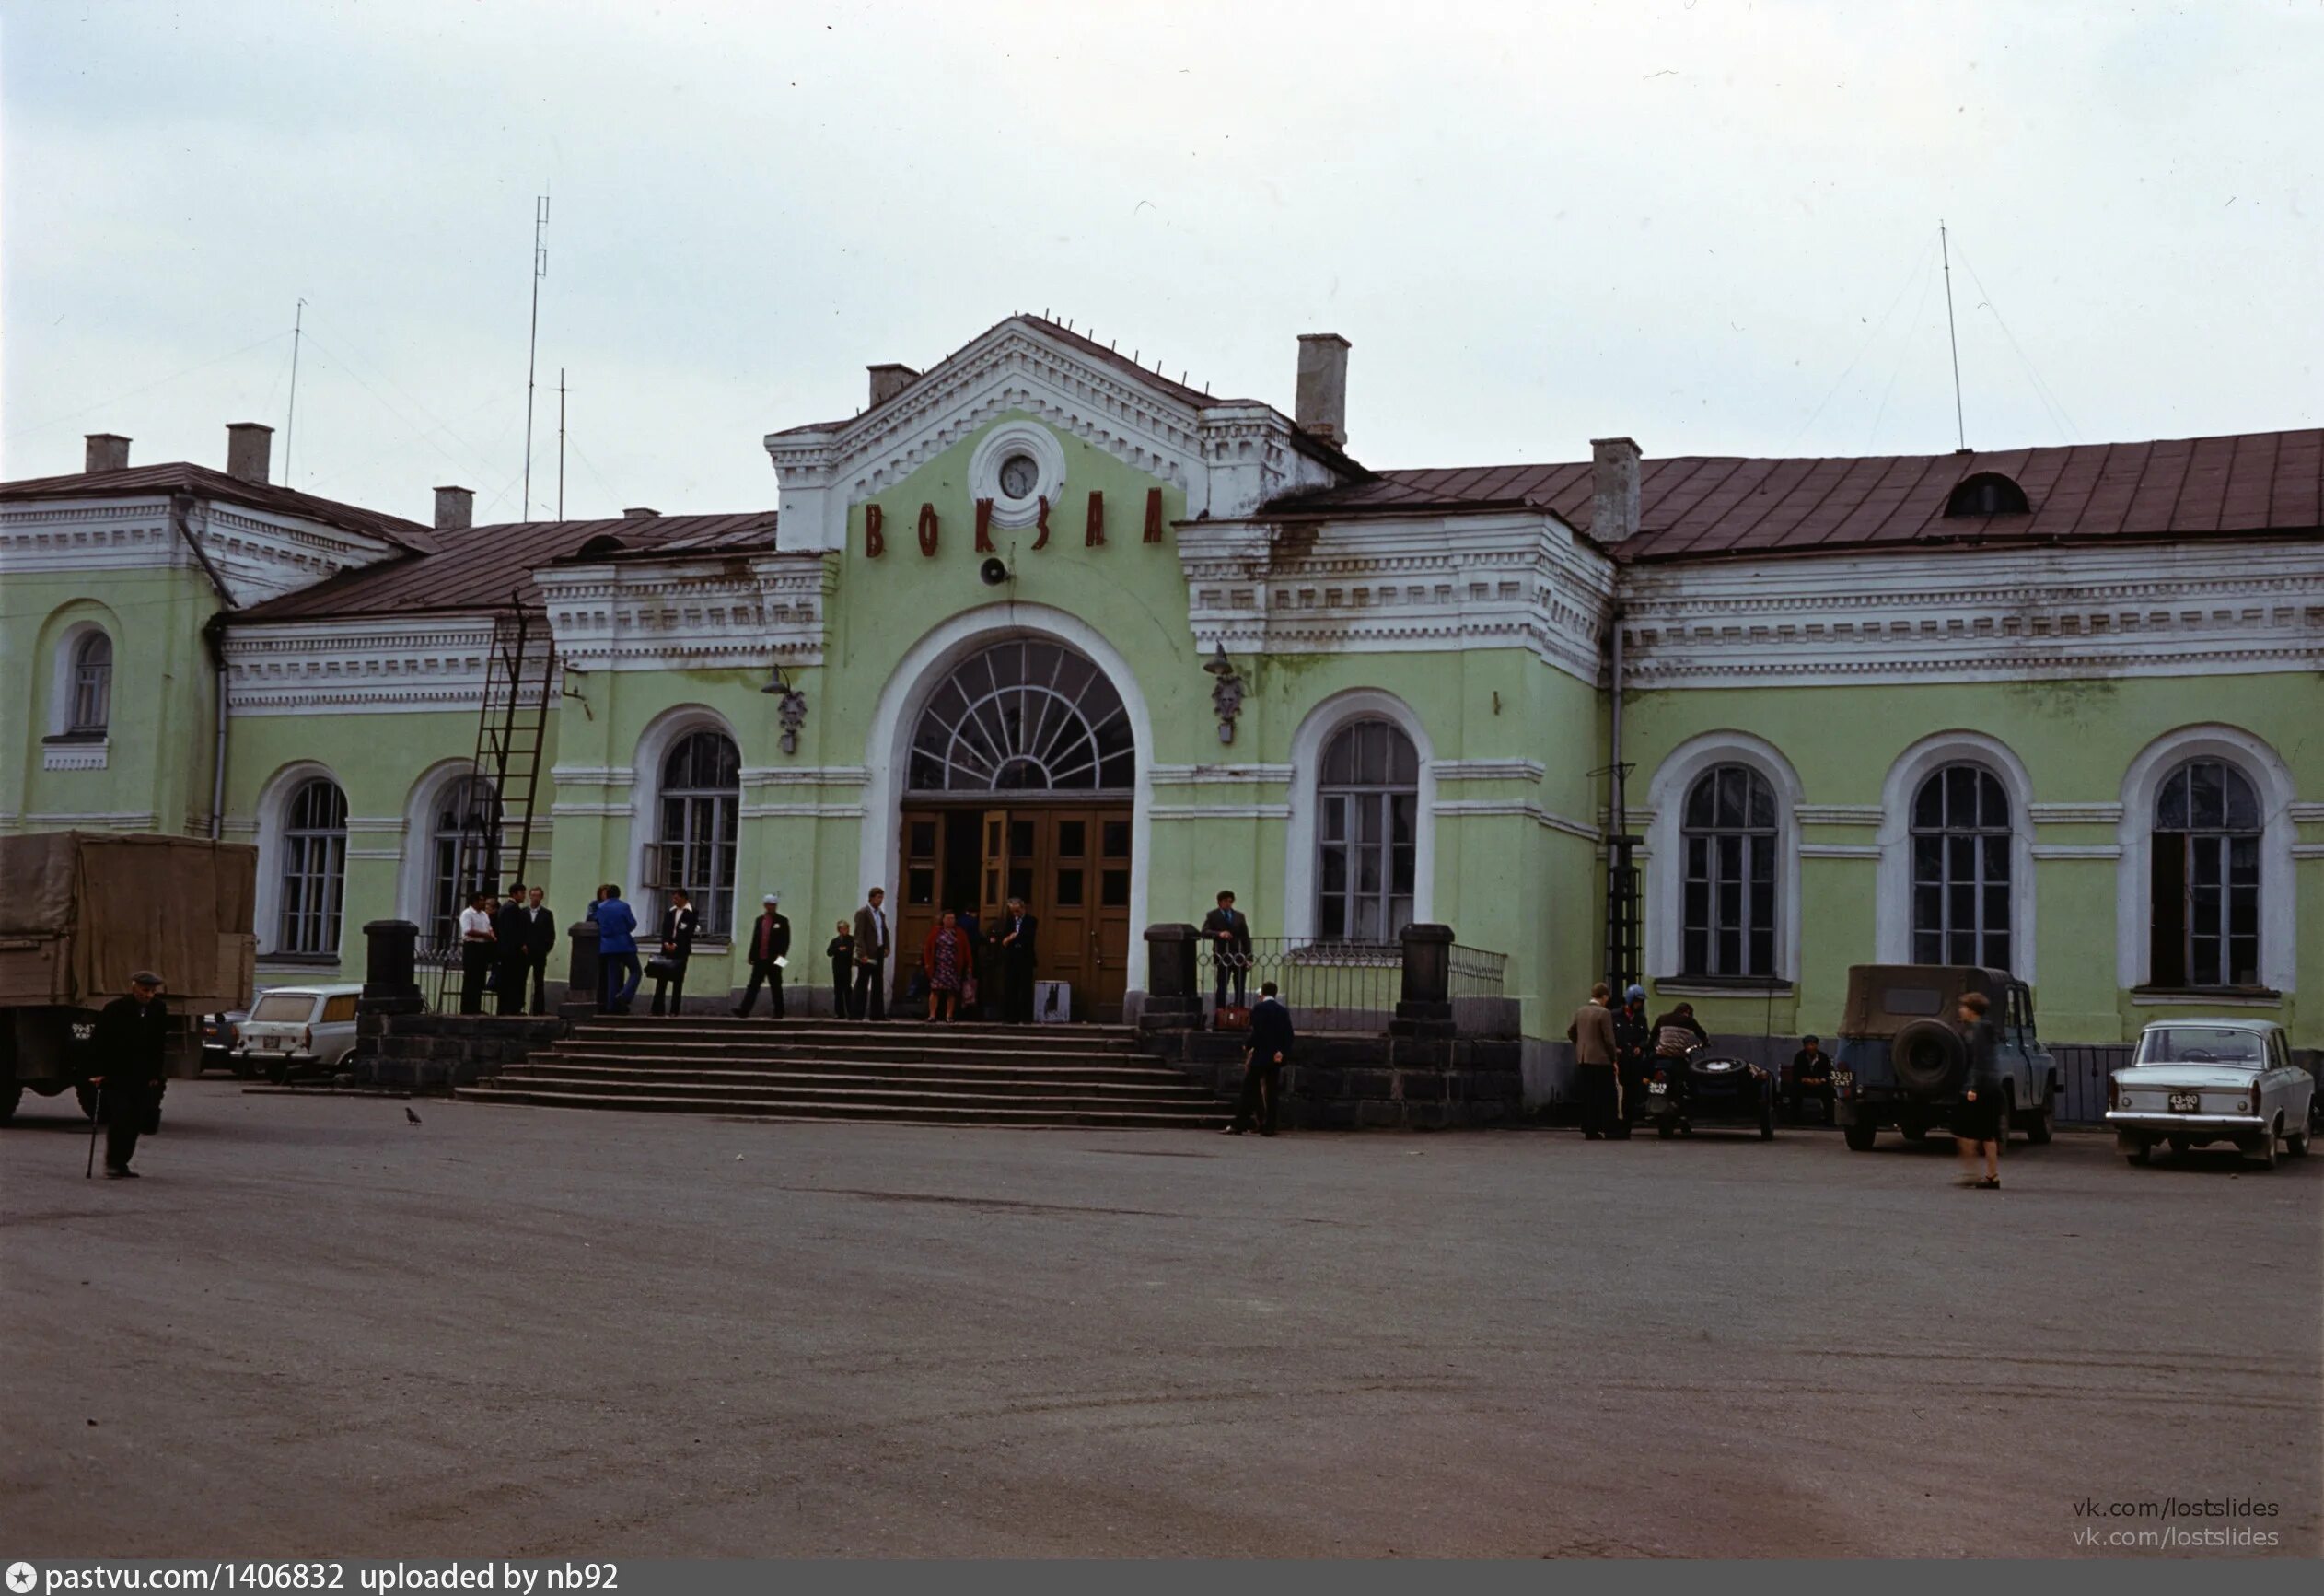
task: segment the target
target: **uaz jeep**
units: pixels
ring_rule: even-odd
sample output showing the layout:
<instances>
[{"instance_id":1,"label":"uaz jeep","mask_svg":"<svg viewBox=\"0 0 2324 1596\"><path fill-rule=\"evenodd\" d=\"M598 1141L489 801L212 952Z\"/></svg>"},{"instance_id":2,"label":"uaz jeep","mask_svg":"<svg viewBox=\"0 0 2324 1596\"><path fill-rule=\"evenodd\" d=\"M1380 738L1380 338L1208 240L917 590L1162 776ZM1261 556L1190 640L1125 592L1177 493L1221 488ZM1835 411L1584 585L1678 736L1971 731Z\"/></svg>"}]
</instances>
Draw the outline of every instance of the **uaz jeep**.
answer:
<instances>
[{"instance_id":1,"label":"uaz jeep","mask_svg":"<svg viewBox=\"0 0 2324 1596\"><path fill-rule=\"evenodd\" d=\"M1972 966L1853 966L1836 1057L1837 1117L1852 1150L1870 1150L1879 1127L1893 1126L1911 1141L1946 1124L1957 1111L1972 1073L1970 1043L1956 1018L1961 996L1974 991L1987 997L1993 1052L1992 1069L2004 1089L2004 1136L2015 1126L2037 1145L2051 1138L2057 1078L2054 1064L2037 1038L2030 989L2004 972Z\"/></svg>"}]
</instances>

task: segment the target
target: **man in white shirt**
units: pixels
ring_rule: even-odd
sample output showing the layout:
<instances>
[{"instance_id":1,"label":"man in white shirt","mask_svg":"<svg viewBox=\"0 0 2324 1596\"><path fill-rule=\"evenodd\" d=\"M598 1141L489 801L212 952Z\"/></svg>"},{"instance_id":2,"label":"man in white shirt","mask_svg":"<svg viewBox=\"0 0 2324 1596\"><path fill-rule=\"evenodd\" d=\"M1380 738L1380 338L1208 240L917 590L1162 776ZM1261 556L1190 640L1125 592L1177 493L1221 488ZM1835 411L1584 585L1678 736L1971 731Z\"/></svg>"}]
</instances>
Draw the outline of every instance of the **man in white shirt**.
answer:
<instances>
[{"instance_id":1,"label":"man in white shirt","mask_svg":"<svg viewBox=\"0 0 2324 1596\"><path fill-rule=\"evenodd\" d=\"M462 972L460 1014L482 1014L486 979L497 957L494 910L494 893L481 891L473 893L459 919Z\"/></svg>"}]
</instances>

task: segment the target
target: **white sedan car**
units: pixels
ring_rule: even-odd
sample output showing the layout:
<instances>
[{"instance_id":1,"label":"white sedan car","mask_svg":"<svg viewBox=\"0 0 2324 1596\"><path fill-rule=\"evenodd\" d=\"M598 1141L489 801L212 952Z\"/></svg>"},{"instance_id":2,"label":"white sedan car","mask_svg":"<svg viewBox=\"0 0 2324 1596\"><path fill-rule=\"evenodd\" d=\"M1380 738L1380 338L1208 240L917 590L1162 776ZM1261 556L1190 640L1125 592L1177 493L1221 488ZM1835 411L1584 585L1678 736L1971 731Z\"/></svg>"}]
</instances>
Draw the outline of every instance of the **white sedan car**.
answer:
<instances>
[{"instance_id":1,"label":"white sedan car","mask_svg":"<svg viewBox=\"0 0 2324 1596\"><path fill-rule=\"evenodd\" d=\"M2132 1064L2112 1074L2107 1120L2118 1132L2118 1146L2132 1164L2145 1164L2157 1143L2167 1143L2175 1153L2226 1140L2265 1167L2274 1167L2279 1141L2293 1157L2307 1153L2314 1077L2292 1062L2283 1030L2272 1022L2228 1019L2164 1019L2145 1026Z\"/></svg>"}]
</instances>

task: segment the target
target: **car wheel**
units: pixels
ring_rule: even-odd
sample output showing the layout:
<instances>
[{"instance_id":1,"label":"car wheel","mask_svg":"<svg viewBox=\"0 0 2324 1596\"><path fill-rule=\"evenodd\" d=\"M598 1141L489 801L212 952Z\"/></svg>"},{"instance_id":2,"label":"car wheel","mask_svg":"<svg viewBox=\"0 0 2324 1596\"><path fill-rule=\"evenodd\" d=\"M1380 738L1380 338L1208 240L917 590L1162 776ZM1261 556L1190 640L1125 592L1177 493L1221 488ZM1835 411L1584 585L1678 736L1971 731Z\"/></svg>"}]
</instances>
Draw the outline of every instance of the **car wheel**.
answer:
<instances>
[{"instance_id":1,"label":"car wheel","mask_svg":"<svg viewBox=\"0 0 2324 1596\"><path fill-rule=\"evenodd\" d=\"M2310 1135L2303 1123L2303 1129L2296 1132L2288 1132L2284 1138L2284 1149L2287 1155L2295 1158L2304 1158L2309 1153ZM0 1113L0 1118L5 1118L5 1113Z\"/></svg>"},{"instance_id":2,"label":"car wheel","mask_svg":"<svg viewBox=\"0 0 2324 1596\"><path fill-rule=\"evenodd\" d=\"M2134 1166L2147 1166L2151 1164L2153 1143L2142 1141L2125 1149L2124 1154L2128 1162Z\"/></svg>"},{"instance_id":3,"label":"car wheel","mask_svg":"<svg viewBox=\"0 0 2324 1596\"><path fill-rule=\"evenodd\" d=\"M2027 1125L2028 1141L2030 1145L2042 1146L2051 1143L2054 1132L2055 1095L2053 1090L2045 1095L2039 1107Z\"/></svg>"},{"instance_id":4,"label":"car wheel","mask_svg":"<svg viewBox=\"0 0 2324 1596\"><path fill-rule=\"evenodd\" d=\"M1860 1121L1845 1126L1843 1135L1846 1146L1851 1150L1862 1152L1874 1149L1878 1127L1869 1123Z\"/></svg>"},{"instance_id":5,"label":"car wheel","mask_svg":"<svg viewBox=\"0 0 2324 1596\"><path fill-rule=\"evenodd\" d=\"M2189 1152L2193 1145L2190 1137L2184 1136L2173 1136L2168 1138L2168 1144L2174 1156L2183 1156Z\"/></svg>"},{"instance_id":6,"label":"car wheel","mask_svg":"<svg viewBox=\"0 0 2324 1596\"><path fill-rule=\"evenodd\" d=\"M2272 1171L2278 1164L2277 1142L2278 1125L2272 1125L2252 1142L2245 1144L2241 1149L2247 1157L2260 1169Z\"/></svg>"}]
</instances>

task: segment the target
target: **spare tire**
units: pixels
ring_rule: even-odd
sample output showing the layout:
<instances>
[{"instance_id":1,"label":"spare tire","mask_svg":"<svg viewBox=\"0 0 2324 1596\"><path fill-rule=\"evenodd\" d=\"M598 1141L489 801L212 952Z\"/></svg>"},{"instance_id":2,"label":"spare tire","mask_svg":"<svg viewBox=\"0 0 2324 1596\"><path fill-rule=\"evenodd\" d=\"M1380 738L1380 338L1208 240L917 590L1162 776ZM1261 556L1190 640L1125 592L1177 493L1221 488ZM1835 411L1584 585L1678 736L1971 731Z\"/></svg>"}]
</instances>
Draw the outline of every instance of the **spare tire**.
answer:
<instances>
[{"instance_id":1,"label":"spare tire","mask_svg":"<svg viewBox=\"0 0 2324 1596\"><path fill-rule=\"evenodd\" d=\"M1952 1095L1966 1084L1969 1063L1966 1041L1953 1027L1935 1019L1917 1019L1906 1025L1893 1039L1890 1060L1898 1082L1909 1094L1924 1099Z\"/></svg>"}]
</instances>

